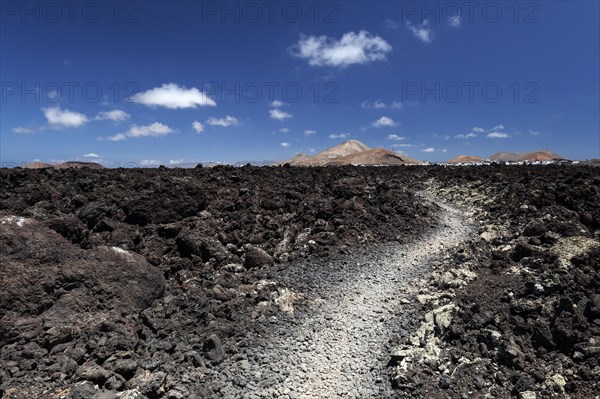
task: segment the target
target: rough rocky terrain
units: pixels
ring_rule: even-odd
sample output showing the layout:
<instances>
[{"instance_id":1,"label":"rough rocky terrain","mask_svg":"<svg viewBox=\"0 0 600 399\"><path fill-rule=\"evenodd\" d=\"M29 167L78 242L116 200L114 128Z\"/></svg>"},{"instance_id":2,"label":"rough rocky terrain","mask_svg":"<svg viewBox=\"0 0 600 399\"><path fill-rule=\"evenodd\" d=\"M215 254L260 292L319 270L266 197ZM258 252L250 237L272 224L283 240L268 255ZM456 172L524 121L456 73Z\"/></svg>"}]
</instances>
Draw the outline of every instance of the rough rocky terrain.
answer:
<instances>
[{"instance_id":1,"label":"rough rocky terrain","mask_svg":"<svg viewBox=\"0 0 600 399\"><path fill-rule=\"evenodd\" d=\"M0 281L7 288L0 303L0 393L8 398L87 397L115 392L136 392L147 397L205 397L207 388L201 376L237 351L236 343L250 331L261 331L260 317L280 312L271 295L281 287L261 284L261 280L274 278L273 264L285 268L294 260L352 252L368 243L412 240L433 224L435 207L418 199L390 169L341 168L312 170L289 168L237 168L219 167L210 169L176 170L89 170L79 169L1 170L0 214L2 218Z\"/></svg>"},{"instance_id":2,"label":"rough rocky terrain","mask_svg":"<svg viewBox=\"0 0 600 399\"><path fill-rule=\"evenodd\" d=\"M0 398L100 398L387 397L444 398L449 397L594 398L599 390L600 301L600 170L590 166L491 166L467 168L443 167L228 168L169 170L12 169L0 171L0 278L3 289L0 302Z\"/></svg>"},{"instance_id":3,"label":"rough rocky terrain","mask_svg":"<svg viewBox=\"0 0 600 399\"><path fill-rule=\"evenodd\" d=\"M393 358L400 364L394 381L404 395L414 397L517 397L526 399L553 397L596 398L600 389L599 347L600 339L600 288L600 173L596 167L574 168L552 166L542 168L520 167L498 167L478 168L477 173L464 168L429 169L429 191L451 203L460 203L469 208L472 215L481 225L478 239L466 244L462 253L435 272L430 279L430 287L436 292L429 307L438 307L436 296L451 296L454 307L453 317L446 329L436 331L436 337L442 341L440 357L407 364L402 346ZM466 284L447 283L444 276L470 276Z\"/></svg>"},{"instance_id":4,"label":"rough rocky terrain","mask_svg":"<svg viewBox=\"0 0 600 399\"><path fill-rule=\"evenodd\" d=\"M391 398L394 392L390 383L389 354L395 341L416 327L414 300L419 282L432 271L433 266L445 255L468 236L471 230L461 211L443 205L436 227L429 230L420 240L406 244L392 244L370 247L352 254L320 261L303 262L274 274L274 281L266 281L262 284L284 285L274 297L281 313L262 320L268 327L268 334L260 336L249 335L237 355L225 361L207 376L210 388L221 398Z\"/></svg>"}]
</instances>

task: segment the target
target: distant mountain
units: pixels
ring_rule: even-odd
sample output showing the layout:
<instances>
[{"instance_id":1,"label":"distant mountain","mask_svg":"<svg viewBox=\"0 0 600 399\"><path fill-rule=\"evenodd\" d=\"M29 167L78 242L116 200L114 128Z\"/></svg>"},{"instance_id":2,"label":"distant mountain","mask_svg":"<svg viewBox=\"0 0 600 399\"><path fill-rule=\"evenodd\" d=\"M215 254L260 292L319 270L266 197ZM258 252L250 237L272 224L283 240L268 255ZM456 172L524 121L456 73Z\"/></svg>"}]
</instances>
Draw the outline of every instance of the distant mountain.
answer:
<instances>
[{"instance_id":1,"label":"distant mountain","mask_svg":"<svg viewBox=\"0 0 600 399\"><path fill-rule=\"evenodd\" d=\"M531 161L546 161L564 159L563 157L546 149L542 149L536 151L524 153L518 153L500 152L492 155L488 159L495 161L510 161L514 162Z\"/></svg>"},{"instance_id":2,"label":"distant mountain","mask_svg":"<svg viewBox=\"0 0 600 399\"><path fill-rule=\"evenodd\" d=\"M419 164L421 162L406 156L381 148L372 149L360 141L354 140L349 140L313 156L309 156L305 154L298 154L291 159L282 163L288 163L293 166L314 166L337 165L386 165Z\"/></svg>"},{"instance_id":3,"label":"distant mountain","mask_svg":"<svg viewBox=\"0 0 600 399\"><path fill-rule=\"evenodd\" d=\"M48 168L53 167L53 165L48 163L38 162L32 162L25 164L23 167L27 169L37 169Z\"/></svg>"},{"instance_id":4,"label":"distant mountain","mask_svg":"<svg viewBox=\"0 0 600 399\"><path fill-rule=\"evenodd\" d=\"M31 169L53 168L58 169L76 168L105 169L103 165L93 162L66 161L62 163L54 164L39 162L32 162L25 165L24 164L24 168Z\"/></svg>"},{"instance_id":5,"label":"distant mountain","mask_svg":"<svg viewBox=\"0 0 600 399\"><path fill-rule=\"evenodd\" d=\"M462 155L453 158L447 161L447 163L476 163L484 161L481 157L477 156Z\"/></svg>"},{"instance_id":6,"label":"distant mountain","mask_svg":"<svg viewBox=\"0 0 600 399\"><path fill-rule=\"evenodd\" d=\"M336 162L340 162L343 164L366 165L392 165L415 164L420 164L422 162L401 154L396 153L382 148L377 148L375 149L371 149L348 155L337 159Z\"/></svg>"}]
</instances>

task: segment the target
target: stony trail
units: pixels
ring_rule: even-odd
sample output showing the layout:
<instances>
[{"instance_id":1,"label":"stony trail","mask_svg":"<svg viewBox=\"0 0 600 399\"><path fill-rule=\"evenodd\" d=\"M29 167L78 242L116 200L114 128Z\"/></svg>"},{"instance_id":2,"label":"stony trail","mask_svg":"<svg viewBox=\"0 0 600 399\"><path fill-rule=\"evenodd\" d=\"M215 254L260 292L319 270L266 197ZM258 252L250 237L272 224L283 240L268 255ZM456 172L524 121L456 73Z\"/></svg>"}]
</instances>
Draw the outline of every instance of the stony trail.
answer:
<instances>
[{"instance_id":1,"label":"stony trail","mask_svg":"<svg viewBox=\"0 0 600 399\"><path fill-rule=\"evenodd\" d=\"M468 237L472 229L462 211L428 197L441 208L438 225L415 243L383 246L359 255L346 255L339 258L300 263L278 272L277 281L290 288L283 292L280 298L283 316L262 321L272 333L261 336L248 332L248 346L240 348L240 353L226 360L205 377L218 398L385 398L393 395L389 380L389 369L386 365L389 359L391 338L404 330L414 330L420 320L413 312L416 281L426 277L435 266L436 260ZM295 301L300 297L311 304L309 310L291 312Z\"/></svg>"}]
</instances>

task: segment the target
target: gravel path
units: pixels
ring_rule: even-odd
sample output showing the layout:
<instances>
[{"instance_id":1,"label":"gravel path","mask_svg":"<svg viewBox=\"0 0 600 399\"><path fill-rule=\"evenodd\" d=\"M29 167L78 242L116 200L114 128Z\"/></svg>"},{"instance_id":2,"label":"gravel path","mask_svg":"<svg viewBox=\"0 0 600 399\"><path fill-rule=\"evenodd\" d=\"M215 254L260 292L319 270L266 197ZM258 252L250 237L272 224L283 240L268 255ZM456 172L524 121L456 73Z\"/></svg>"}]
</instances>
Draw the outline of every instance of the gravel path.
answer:
<instances>
[{"instance_id":1,"label":"gravel path","mask_svg":"<svg viewBox=\"0 0 600 399\"><path fill-rule=\"evenodd\" d=\"M442 203L436 202L441 208L438 225L416 243L381 246L361 254L346 255L331 259L299 263L280 272L276 279L291 289L282 296L282 301L295 298L293 293L302 292L302 298L312 304L309 310L263 320L271 332L266 336L257 336L250 332L247 337L250 344L240 349L240 353L226 360L206 378L219 398L385 398L393 395L389 380L389 371L386 366L391 348L390 343L393 338L415 330L420 319L414 316L415 283L420 279L425 278L442 255L467 238L471 230L462 212Z\"/></svg>"}]
</instances>

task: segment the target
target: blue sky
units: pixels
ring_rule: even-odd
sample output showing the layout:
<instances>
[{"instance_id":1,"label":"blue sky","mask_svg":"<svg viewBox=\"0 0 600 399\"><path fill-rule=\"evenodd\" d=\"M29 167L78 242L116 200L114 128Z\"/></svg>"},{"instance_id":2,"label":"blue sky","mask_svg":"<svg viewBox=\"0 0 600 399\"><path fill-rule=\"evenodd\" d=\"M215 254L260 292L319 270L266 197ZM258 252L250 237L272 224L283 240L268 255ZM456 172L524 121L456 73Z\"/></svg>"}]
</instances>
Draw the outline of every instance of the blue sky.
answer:
<instances>
[{"instance_id":1,"label":"blue sky","mask_svg":"<svg viewBox=\"0 0 600 399\"><path fill-rule=\"evenodd\" d=\"M385 1L294 2L128 1L51 2L2 0L0 61L2 88L0 124L0 155L2 162L79 160L98 161L110 165L130 162L145 165L201 161L277 160L290 158L300 151L310 155L349 139L398 151L421 160L442 161L461 154L488 156L497 151L527 151L546 147L571 159L600 158L600 10L598 1L489 2Z\"/></svg>"}]
</instances>

